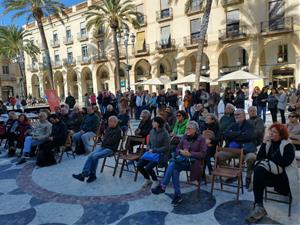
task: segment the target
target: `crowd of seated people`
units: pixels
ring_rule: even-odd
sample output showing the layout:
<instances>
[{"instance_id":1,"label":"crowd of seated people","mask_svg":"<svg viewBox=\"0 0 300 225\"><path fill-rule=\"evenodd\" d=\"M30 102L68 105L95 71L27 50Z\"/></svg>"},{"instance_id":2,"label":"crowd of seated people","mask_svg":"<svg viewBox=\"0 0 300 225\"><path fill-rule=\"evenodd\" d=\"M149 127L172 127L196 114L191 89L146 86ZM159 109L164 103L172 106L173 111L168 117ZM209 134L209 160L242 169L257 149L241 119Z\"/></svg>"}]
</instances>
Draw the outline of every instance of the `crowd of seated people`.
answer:
<instances>
[{"instance_id":1,"label":"crowd of seated people","mask_svg":"<svg viewBox=\"0 0 300 225\"><path fill-rule=\"evenodd\" d=\"M99 159L114 155L118 150L119 143L123 136L127 135L129 145L125 147L131 152L135 152L135 146L140 145L139 141L130 141L131 136L143 139L146 145L137 161L137 169L144 179L143 188L148 188L152 186L152 194L159 194L164 193L168 184L172 181L175 193L171 204L179 204L182 200L179 178L181 171L190 171L190 181L200 182L208 169L208 175L214 171L211 159L217 156L222 165L226 165L238 156L233 153L227 152L219 152L215 155L217 146L243 149L246 172L245 183L248 190L254 192L255 207L246 220L251 223L256 222L267 214L262 201L262 195L266 186L273 186L282 194L292 193L290 169L295 160L295 149L299 149L300 143L300 132L299 115L296 110L290 113L287 125L273 124L267 131L269 137L265 135L266 128L263 115L263 120L258 113L258 106L249 106L247 115L245 109L234 107L234 102L224 98L224 115L219 119L213 111L217 110L215 102L210 111L205 101L193 103L193 95L189 95L186 111L177 109L174 104L175 98L173 92L171 104L166 105L162 97L156 98L157 104L153 104L151 97L144 93L139 93L134 100L137 104L135 111L140 118L138 127L130 135L127 131L130 127L130 100L116 96L117 104L104 101L105 93L102 97L101 104L80 109L75 105L71 111L68 106L56 109L54 114L43 112L39 113L39 121L33 127L23 113L18 117L13 112L9 113L9 119L6 124L9 151L12 155L16 152L22 152L18 164L25 163L34 147L38 146L37 161L37 166L46 166L55 164L53 150L63 145L67 138L68 130L72 133L73 150L78 154L89 154L81 171L71 176L80 181L95 182L96 174ZM155 169L158 165L165 168L164 177L159 181ZM94 145L93 136L102 135L100 145ZM156 116L152 119L153 110L156 110ZM297 110L298 103L295 99L294 106ZM225 182L232 182L235 180L229 179ZM151 107L146 107L149 101ZM277 170L275 174L273 167Z\"/></svg>"}]
</instances>

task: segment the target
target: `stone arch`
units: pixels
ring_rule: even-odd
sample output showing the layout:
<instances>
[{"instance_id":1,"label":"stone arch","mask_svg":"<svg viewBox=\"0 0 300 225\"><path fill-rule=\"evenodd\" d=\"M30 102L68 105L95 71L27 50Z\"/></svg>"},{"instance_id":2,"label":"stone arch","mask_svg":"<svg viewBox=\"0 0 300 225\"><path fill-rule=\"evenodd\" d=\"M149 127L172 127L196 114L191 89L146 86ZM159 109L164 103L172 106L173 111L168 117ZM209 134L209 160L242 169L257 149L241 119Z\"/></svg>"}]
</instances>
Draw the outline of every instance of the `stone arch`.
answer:
<instances>
[{"instance_id":1,"label":"stone arch","mask_svg":"<svg viewBox=\"0 0 300 225\"><path fill-rule=\"evenodd\" d=\"M175 80L177 75L176 76L177 69L177 65L176 61L174 57L166 56L162 58L158 61L157 68L157 77L166 76L170 77L171 80Z\"/></svg>"},{"instance_id":2,"label":"stone arch","mask_svg":"<svg viewBox=\"0 0 300 225\"><path fill-rule=\"evenodd\" d=\"M54 84L55 88L57 91L58 97L60 97L62 99L66 98L65 97L64 86L64 82L63 75L61 71L56 71L54 75Z\"/></svg>"},{"instance_id":3,"label":"stone arch","mask_svg":"<svg viewBox=\"0 0 300 225\"><path fill-rule=\"evenodd\" d=\"M44 92L47 90L51 89L51 86L50 79L47 73L44 73L43 76L43 82Z\"/></svg>"},{"instance_id":4,"label":"stone arch","mask_svg":"<svg viewBox=\"0 0 300 225\"><path fill-rule=\"evenodd\" d=\"M34 97L39 98L40 96L40 83L39 78L37 74L33 74L31 78L31 83L32 91L31 95L32 93L32 97Z\"/></svg>"},{"instance_id":5,"label":"stone arch","mask_svg":"<svg viewBox=\"0 0 300 225\"><path fill-rule=\"evenodd\" d=\"M134 73L134 83L146 80L151 78L151 66L147 59L141 59L135 64Z\"/></svg>"},{"instance_id":6,"label":"stone arch","mask_svg":"<svg viewBox=\"0 0 300 225\"><path fill-rule=\"evenodd\" d=\"M197 51L196 51L194 52L193 52L186 57L184 63L184 76L186 76L192 73L195 73L196 69L196 65ZM208 57L203 51L202 62L201 75L204 76L209 76L209 70L210 62Z\"/></svg>"},{"instance_id":7,"label":"stone arch","mask_svg":"<svg viewBox=\"0 0 300 225\"><path fill-rule=\"evenodd\" d=\"M103 66L99 66L96 73L97 79L97 90L99 91L108 90L108 85L110 80L109 71L108 67L105 65L101 65Z\"/></svg>"},{"instance_id":8,"label":"stone arch","mask_svg":"<svg viewBox=\"0 0 300 225\"><path fill-rule=\"evenodd\" d=\"M88 67L84 67L81 71L81 87L83 95L87 94L86 93L90 94L94 93L93 87L92 72Z\"/></svg>"},{"instance_id":9,"label":"stone arch","mask_svg":"<svg viewBox=\"0 0 300 225\"><path fill-rule=\"evenodd\" d=\"M79 99L78 81L78 78L76 73L73 69L69 69L67 72L67 82L68 90L71 94L72 95L77 99Z\"/></svg>"},{"instance_id":10,"label":"stone arch","mask_svg":"<svg viewBox=\"0 0 300 225\"><path fill-rule=\"evenodd\" d=\"M219 76L221 76L241 69L247 71L250 69L248 68L249 62L249 55L248 51L244 47L237 45L233 45L223 49L219 56L218 60L219 70Z\"/></svg>"}]
</instances>

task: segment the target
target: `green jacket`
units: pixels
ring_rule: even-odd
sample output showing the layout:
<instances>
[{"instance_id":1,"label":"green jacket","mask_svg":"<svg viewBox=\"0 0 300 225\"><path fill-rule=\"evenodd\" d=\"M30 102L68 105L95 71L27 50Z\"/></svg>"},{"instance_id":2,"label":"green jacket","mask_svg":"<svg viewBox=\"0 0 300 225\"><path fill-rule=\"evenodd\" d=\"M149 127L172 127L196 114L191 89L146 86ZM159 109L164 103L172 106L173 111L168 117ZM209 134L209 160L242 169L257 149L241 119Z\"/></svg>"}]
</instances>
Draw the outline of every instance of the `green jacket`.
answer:
<instances>
[{"instance_id":1,"label":"green jacket","mask_svg":"<svg viewBox=\"0 0 300 225\"><path fill-rule=\"evenodd\" d=\"M185 133L186 127L189 120L187 119L185 119L180 125L177 120L175 124L175 125L172 131L172 133L173 133L177 136L183 136Z\"/></svg>"}]
</instances>

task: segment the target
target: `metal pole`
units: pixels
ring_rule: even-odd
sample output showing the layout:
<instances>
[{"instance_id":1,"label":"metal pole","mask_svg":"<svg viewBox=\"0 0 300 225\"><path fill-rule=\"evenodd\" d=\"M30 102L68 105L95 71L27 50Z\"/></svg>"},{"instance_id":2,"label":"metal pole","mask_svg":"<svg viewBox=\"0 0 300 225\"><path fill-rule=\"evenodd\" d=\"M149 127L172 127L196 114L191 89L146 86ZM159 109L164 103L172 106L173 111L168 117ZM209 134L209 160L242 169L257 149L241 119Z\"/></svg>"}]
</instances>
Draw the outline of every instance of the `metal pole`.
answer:
<instances>
[{"instance_id":1,"label":"metal pole","mask_svg":"<svg viewBox=\"0 0 300 225\"><path fill-rule=\"evenodd\" d=\"M126 62L127 66L126 71L127 69L128 83L128 90L130 93L130 76L129 71L130 71L129 67L129 63L128 50L128 44L129 43L125 42L126 57Z\"/></svg>"}]
</instances>

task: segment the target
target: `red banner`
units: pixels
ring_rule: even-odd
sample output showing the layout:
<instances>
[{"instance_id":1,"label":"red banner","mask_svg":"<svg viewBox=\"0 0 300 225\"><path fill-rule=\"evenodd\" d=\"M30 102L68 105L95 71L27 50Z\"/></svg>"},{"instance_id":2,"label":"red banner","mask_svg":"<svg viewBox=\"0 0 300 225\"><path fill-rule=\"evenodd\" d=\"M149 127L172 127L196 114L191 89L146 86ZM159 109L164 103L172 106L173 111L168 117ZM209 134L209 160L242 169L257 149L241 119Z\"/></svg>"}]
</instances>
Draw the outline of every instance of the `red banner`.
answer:
<instances>
[{"instance_id":1,"label":"red banner","mask_svg":"<svg viewBox=\"0 0 300 225\"><path fill-rule=\"evenodd\" d=\"M56 106L60 107L60 103L56 90L46 90L45 92L47 99L47 101L49 105L51 112L53 112Z\"/></svg>"}]
</instances>

